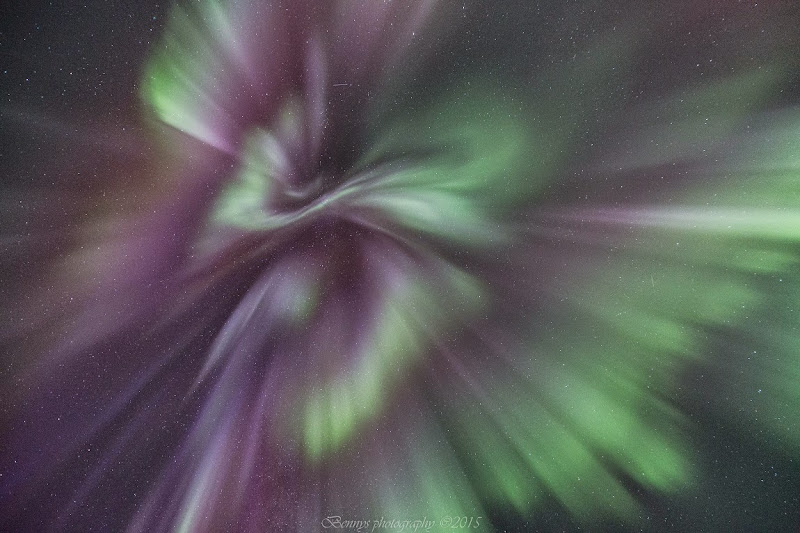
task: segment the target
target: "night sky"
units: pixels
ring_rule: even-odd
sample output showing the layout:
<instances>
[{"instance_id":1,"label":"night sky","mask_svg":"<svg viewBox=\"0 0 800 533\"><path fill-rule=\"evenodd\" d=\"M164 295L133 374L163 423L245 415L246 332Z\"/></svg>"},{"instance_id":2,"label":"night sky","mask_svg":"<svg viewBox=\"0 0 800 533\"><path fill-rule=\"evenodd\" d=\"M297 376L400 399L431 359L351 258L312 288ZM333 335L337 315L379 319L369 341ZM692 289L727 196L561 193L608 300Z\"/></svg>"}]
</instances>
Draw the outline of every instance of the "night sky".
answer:
<instances>
[{"instance_id":1,"label":"night sky","mask_svg":"<svg viewBox=\"0 0 800 533\"><path fill-rule=\"evenodd\" d=\"M800 56L800 5L791 1L562 2L558 1L201 0L190 2L16 2L0 11L0 531L797 531L800 526Z\"/></svg>"}]
</instances>

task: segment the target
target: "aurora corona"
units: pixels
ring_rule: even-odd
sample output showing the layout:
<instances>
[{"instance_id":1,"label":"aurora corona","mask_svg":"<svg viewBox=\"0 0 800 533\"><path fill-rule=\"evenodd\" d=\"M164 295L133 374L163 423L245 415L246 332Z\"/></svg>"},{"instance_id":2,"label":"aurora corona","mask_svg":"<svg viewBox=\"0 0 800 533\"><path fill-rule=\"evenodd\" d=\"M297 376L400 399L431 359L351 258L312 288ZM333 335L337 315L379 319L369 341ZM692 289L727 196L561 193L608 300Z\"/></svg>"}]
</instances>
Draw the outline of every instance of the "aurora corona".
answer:
<instances>
[{"instance_id":1,"label":"aurora corona","mask_svg":"<svg viewBox=\"0 0 800 533\"><path fill-rule=\"evenodd\" d=\"M10 355L3 381L2 530L317 531L326 523L442 523L446 517L470 517L473 530L545 528L537 519L558 508L569 524L641 528L657 499L679 498L703 487L704 465L696 438L702 415L752 430L791 460L800 455L800 315L800 110L796 91L799 9L768 3L757 23L732 2L683 2L652 10L624 1L614 10L545 3L408 1L205 0L177 3L142 67L135 156L124 164L126 179L80 190L73 205L42 207L37 217L57 219L58 253L45 250L47 239L23 229L23 215L2 231L14 261L41 261L41 272L5 275L7 324L0 332ZM726 40L710 61L704 57L705 33ZM746 48L767 26L773 38L751 54ZM92 172L58 174L64 184L100 173L101 161ZM689 387L692 376L710 376L711 387Z\"/></svg>"}]
</instances>

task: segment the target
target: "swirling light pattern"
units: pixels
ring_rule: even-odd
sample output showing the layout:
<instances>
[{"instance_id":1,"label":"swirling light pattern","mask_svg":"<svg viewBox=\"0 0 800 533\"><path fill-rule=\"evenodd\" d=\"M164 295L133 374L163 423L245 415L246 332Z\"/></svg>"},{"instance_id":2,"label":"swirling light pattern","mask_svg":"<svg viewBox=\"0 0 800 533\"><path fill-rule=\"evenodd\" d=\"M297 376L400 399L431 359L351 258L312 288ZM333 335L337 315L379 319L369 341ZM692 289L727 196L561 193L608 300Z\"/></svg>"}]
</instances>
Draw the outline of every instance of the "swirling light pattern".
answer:
<instances>
[{"instance_id":1,"label":"swirling light pattern","mask_svg":"<svg viewBox=\"0 0 800 533\"><path fill-rule=\"evenodd\" d=\"M247 531L317 531L331 525L330 517L369 522L430 518L440 530L449 517L480 517L475 530L663 527L703 516L694 500L719 483L710 460L715 426L748 435L738 449L763 449L776 464L789 465L800 455L800 338L797 303L800 292L800 112L797 85L800 9L793 3L678 2L659 8L629 3L509 3L408 1L205 0L178 3L144 63L138 89L143 108L133 135L99 142L110 160L55 155L55 177L42 189L8 181L3 342L7 350L3 380L2 523L8 530ZM800 509L795 493L752 520L784 527ZM2 113L18 129L37 128L31 112L7 106ZM728 496L722 496L701 528L721 523Z\"/></svg>"}]
</instances>

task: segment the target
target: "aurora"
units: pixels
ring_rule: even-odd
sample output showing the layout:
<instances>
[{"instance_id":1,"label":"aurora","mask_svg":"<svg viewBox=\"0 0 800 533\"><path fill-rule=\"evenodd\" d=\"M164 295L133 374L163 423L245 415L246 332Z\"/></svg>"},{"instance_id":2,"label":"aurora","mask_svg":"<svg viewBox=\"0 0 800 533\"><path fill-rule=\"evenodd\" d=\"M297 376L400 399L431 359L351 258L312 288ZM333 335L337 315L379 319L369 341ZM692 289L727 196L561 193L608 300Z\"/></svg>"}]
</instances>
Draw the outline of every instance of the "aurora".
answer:
<instances>
[{"instance_id":1,"label":"aurora","mask_svg":"<svg viewBox=\"0 0 800 533\"><path fill-rule=\"evenodd\" d=\"M3 183L3 346L0 529L19 531L322 531L333 518L353 529L379 524L428 524L445 531L462 524L479 531L646 529L718 526L786 528L800 507L790 489L800 451L800 339L797 306L800 287L800 99L797 86L800 9L794 5L679 2L659 7L614 3L394 1L205 0L173 4L138 64L131 115L79 137L86 146L69 151L50 141L34 111L13 101L1 109L20 177ZM757 497L723 489L728 474L746 477L767 459L773 466L773 506L747 508ZM47 157L24 156L31 136ZM744 457L723 457L716 435ZM49 131L82 131L48 118Z\"/></svg>"}]
</instances>

